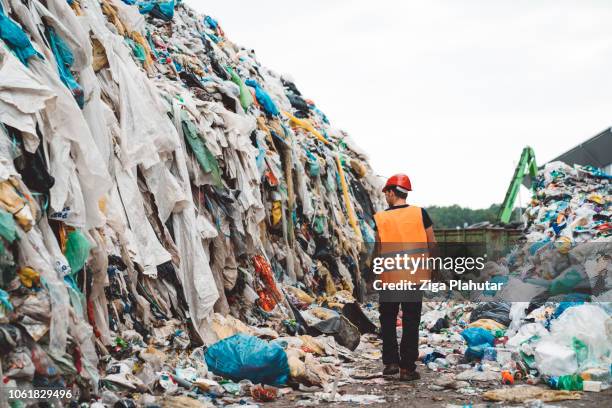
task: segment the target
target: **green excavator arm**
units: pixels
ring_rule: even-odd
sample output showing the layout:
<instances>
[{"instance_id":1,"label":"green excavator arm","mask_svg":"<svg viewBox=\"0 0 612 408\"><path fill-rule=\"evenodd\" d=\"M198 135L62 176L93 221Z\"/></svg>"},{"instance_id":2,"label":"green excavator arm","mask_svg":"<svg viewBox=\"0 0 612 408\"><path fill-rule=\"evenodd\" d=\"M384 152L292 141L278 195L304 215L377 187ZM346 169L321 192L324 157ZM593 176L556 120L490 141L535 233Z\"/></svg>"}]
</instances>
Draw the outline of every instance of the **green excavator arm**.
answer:
<instances>
[{"instance_id":1,"label":"green excavator arm","mask_svg":"<svg viewBox=\"0 0 612 408\"><path fill-rule=\"evenodd\" d=\"M536 163L535 154L531 147L527 146L523 150L518 164L515 170L513 177L509 186L499 214L499 220L503 223L509 223L519 189L524 177L528 174L532 178L531 189L534 190L534 184L533 179L536 177L538 168Z\"/></svg>"}]
</instances>

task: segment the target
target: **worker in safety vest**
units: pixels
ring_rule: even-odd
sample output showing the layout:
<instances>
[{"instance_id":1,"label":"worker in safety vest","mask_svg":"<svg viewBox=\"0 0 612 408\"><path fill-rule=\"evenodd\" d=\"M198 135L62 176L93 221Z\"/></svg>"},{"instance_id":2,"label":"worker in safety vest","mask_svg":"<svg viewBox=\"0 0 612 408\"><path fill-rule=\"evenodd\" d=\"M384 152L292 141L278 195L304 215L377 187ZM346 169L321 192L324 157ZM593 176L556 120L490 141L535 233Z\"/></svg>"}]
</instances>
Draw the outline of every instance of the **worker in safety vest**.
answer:
<instances>
[{"instance_id":1,"label":"worker in safety vest","mask_svg":"<svg viewBox=\"0 0 612 408\"><path fill-rule=\"evenodd\" d=\"M407 193L412 190L410 180L406 174L398 174L389 178L383 190L389 208L374 215L377 231L377 256L382 257L391 257L397 254L410 254L410 256L426 256L429 248L435 241L432 221L425 210L406 203ZM393 291L379 292L379 305L381 332L383 343L382 357L384 366L383 375L388 376L400 373L400 380L410 381L420 378L415 362L418 357L418 330L420 322L422 303L421 292L417 290L410 292L411 297L404 299L401 293L391 293L401 297L385 296ZM389 272L382 272L382 282L398 282L402 280L411 280L418 283L421 279L430 279L429 271L424 268L417 270L400 269ZM396 331L396 322L401 304L402 311L402 337L398 354L398 345Z\"/></svg>"}]
</instances>

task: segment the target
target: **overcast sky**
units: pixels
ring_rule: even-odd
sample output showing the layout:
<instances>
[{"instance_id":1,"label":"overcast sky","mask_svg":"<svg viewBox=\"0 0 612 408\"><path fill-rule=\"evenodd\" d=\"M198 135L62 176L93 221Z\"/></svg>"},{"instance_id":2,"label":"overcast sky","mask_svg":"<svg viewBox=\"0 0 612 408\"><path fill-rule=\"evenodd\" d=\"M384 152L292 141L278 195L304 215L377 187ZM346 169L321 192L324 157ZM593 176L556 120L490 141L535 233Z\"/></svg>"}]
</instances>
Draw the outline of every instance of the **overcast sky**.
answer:
<instances>
[{"instance_id":1,"label":"overcast sky","mask_svg":"<svg viewBox=\"0 0 612 408\"><path fill-rule=\"evenodd\" d=\"M345 129L368 154L376 173L383 176L405 171L411 178L414 191L408 200L422 206L458 204L478 209L502 200L523 146L532 145L539 165L566 151L612 124L612 7L609 1L496 1L302 0L220 1L186 0L195 8L216 18L232 41L255 50L260 62L278 72L290 74L303 94L314 101L326 113L333 125Z\"/></svg>"}]
</instances>

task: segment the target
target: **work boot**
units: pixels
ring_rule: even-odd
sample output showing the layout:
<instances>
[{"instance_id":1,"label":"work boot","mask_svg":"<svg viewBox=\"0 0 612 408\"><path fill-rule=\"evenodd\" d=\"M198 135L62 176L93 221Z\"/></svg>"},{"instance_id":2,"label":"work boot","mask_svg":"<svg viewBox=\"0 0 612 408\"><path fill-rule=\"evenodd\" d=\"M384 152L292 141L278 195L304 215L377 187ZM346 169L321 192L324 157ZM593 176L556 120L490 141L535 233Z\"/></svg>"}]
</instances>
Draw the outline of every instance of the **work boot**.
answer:
<instances>
[{"instance_id":1,"label":"work boot","mask_svg":"<svg viewBox=\"0 0 612 408\"><path fill-rule=\"evenodd\" d=\"M420 379L420 374L415 370L410 371L410 370L402 368L401 370L400 368L400 378L399 376L400 381L414 381Z\"/></svg>"},{"instance_id":2,"label":"work boot","mask_svg":"<svg viewBox=\"0 0 612 408\"><path fill-rule=\"evenodd\" d=\"M388 364L390 365L385 365L385 366L382 373L384 377L385 376L391 376L397 374L400 370L398 364Z\"/></svg>"}]
</instances>

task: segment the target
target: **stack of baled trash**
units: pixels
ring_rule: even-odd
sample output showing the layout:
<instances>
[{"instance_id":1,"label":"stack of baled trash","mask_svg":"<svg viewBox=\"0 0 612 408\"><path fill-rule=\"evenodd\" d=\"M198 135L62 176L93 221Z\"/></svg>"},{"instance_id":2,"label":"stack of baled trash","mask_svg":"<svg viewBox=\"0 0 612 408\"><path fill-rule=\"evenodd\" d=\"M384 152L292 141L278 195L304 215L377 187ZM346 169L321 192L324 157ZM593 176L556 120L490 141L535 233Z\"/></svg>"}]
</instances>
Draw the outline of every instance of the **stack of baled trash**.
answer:
<instances>
[{"instance_id":1,"label":"stack of baled trash","mask_svg":"<svg viewBox=\"0 0 612 408\"><path fill-rule=\"evenodd\" d=\"M345 132L336 129L312 101L304 97L293 82L260 65L252 51L230 42L216 20L198 14L179 1L93 0L0 0L0 348L4 383L19 387L29 384L77 388L84 392L125 387L132 389L168 380L163 367L179 365L182 353L220 340L223 330L271 337L296 324L286 297L285 284L301 288L314 296L330 296L342 291L358 297L362 291L361 262L365 242L373 240L372 213L381 206L379 185L364 155ZM205 365L202 354L189 360Z\"/></svg>"}]
</instances>

